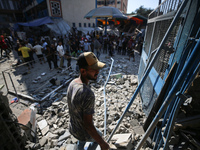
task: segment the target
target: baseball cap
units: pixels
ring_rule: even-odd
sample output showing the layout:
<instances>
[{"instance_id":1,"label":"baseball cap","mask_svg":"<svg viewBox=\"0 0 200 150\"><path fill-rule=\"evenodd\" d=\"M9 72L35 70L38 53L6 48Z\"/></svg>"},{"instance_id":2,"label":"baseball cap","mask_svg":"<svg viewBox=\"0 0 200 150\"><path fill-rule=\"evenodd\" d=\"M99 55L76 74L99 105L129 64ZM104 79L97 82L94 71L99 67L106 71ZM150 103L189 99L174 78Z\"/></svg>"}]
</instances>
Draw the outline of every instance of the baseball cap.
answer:
<instances>
[{"instance_id":1,"label":"baseball cap","mask_svg":"<svg viewBox=\"0 0 200 150\"><path fill-rule=\"evenodd\" d=\"M77 61L78 63L79 68L83 68L88 66L92 68L93 69L99 70L100 69L104 67L105 65L105 63L100 62L97 58L94 53L90 52L85 52L81 54L80 54Z\"/></svg>"}]
</instances>

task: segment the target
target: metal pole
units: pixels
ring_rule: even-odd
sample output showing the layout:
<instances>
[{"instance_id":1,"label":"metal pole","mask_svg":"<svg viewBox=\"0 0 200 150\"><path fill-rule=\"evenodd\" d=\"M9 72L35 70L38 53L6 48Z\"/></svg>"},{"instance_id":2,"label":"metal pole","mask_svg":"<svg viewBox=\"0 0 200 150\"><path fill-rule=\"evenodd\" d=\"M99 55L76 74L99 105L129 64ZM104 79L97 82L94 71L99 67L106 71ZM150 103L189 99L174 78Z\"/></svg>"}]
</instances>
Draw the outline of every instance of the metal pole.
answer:
<instances>
[{"instance_id":1,"label":"metal pole","mask_svg":"<svg viewBox=\"0 0 200 150\"><path fill-rule=\"evenodd\" d=\"M169 108L168 106L166 113L165 111L164 119L162 123L162 125L160 129L159 130L161 130L161 128L165 126L166 122L167 122L167 126L166 124L165 130L163 136L166 136L166 131L168 131L169 122L170 122L172 118L171 118L174 113L175 109L176 111L176 107L178 99L179 98L175 98L173 101L172 103L171 101ZM188 47L186 47L185 52L188 52L186 53L184 53L184 54L179 62L184 62L186 61L186 57L189 56L188 53L189 52L191 48L193 48L195 45L191 47L190 48L189 50ZM174 78L173 84L176 80L174 79L177 79L178 75L179 75L181 70L183 69L184 63L179 63L178 70L177 68L176 76ZM163 140L159 138L160 140L158 148L158 150L163 143ZM158 138L160 133L160 131L157 135ZM168 116L170 113L169 120L168 118ZM159 143L154 144L156 145ZM167 140L168 139L164 140L167 141ZM185 87L184 85L183 87ZM168 119L168 120L168 122L167 120Z\"/></svg>"},{"instance_id":2,"label":"metal pole","mask_svg":"<svg viewBox=\"0 0 200 150\"><path fill-rule=\"evenodd\" d=\"M105 21L105 35L107 35L107 22L108 18L106 16Z\"/></svg>"},{"instance_id":3,"label":"metal pole","mask_svg":"<svg viewBox=\"0 0 200 150\"><path fill-rule=\"evenodd\" d=\"M195 47L189 59L184 67L181 72L173 86L169 92L168 96L166 97L164 102L163 103L163 104L156 115L154 119L147 130L145 134L141 140L138 144L136 148L136 150L139 150L142 146L148 137L151 133L161 117L174 97L177 92L179 91L180 87L184 81L184 80L187 75L189 69L190 71L191 66L193 66L195 62L195 61L200 59L200 55L199 51L200 47L200 40L199 38L198 42Z\"/></svg>"},{"instance_id":4,"label":"metal pole","mask_svg":"<svg viewBox=\"0 0 200 150\"><path fill-rule=\"evenodd\" d=\"M5 76L4 71L2 71L2 76L3 74L4 81L6 85L7 91L9 90L8 87L7 82Z\"/></svg>"},{"instance_id":5,"label":"metal pole","mask_svg":"<svg viewBox=\"0 0 200 150\"><path fill-rule=\"evenodd\" d=\"M49 93L40 100L41 103L43 101L47 98L53 93L61 88L72 80L72 78L71 78L64 83Z\"/></svg>"},{"instance_id":6,"label":"metal pole","mask_svg":"<svg viewBox=\"0 0 200 150\"><path fill-rule=\"evenodd\" d=\"M107 84L111 73L114 61L115 60L111 57L112 62L111 65L109 73L107 79L107 81L105 82L103 94L104 94L104 110L105 108L104 115L104 136L106 136L106 128L107 122L106 124L107 118L107 113L106 100L106 90L105 92L106 86Z\"/></svg>"},{"instance_id":7,"label":"metal pole","mask_svg":"<svg viewBox=\"0 0 200 150\"><path fill-rule=\"evenodd\" d=\"M149 49L148 58L151 52L152 44L152 43L154 35L156 24L158 22L154 22L153 29L151 36L151 39Z\"/></svg>"},{"instance_id":8,"label":"metal pole","mask_svg":"<svg viewBox=\"0 0 200 150\"><path fill-rule=\"evenodd\" d=\"M172 127L172 126L174 122L176 117L179 110L178 108L180 108L180 106L182 103L181 99L179 97L178 104L176 106L175 110L177 110L173 113L172 114L171 116L172 120L171 118L172 122L171 120L169 124L168 122L169 125L168 130L165 129L164 134L164 136L167 131L166 141L168 141L169 138L171 134L173 128ZM198 64L198 65L194 72L190 78L189 82L187 82L186 86L183 86L184 88L182 91L183 94L188 88L191 84L192 81L194 80L200 69L200 64ZM164 150L167 146L168 148L168 144L167 142L164 144L164 148L163 148Z\"/></svg>"},{"instance_id":9,"label":"metal pole","mask_svg":"<svg viewBox=\"0 0 200 150\"><path fill-rule=\"evenodd\" d=\"M95 25L97 28L97 18L95 18ZM97 8L97 0L95 0L95 8Z\"/></svg>"},{"instance_id":10,"label":"metal pole","mask_svg":"<svg viewBox=\"0 0 200 150\"><path fill-rule=\"evenodd\" d=\"M18 98L18 102L19 100L19 99L16 88L15 87L12 79L10 73L8 73L9 76L13 87L17 98Z\"/></svg>"},{"instance_id":11,"label":"metal pole","mask_svg":"<svg viewBox=\"0 0 200 150\"><path fill-rule=\"evenodd\" d=\"M161 52L161 47L165 42L166 41L169 34L173 29L174 26L176 22L179 18L179 17L181 14L187 3L187 0L184 0L184 1L179 9L176 14L171 24L161 42L158 48L158 49L149 65L149 66L146 72L141 80L141 81L136 90L130 101L122 115L117 124L115 128L112 132L110 136L107 141L109 142L111 139L113 135L117 129L119 125L123 119L126 113L129 109L133 102L139 92L147 77L158 57L160 52Z\"/></svg>"}]
</instances>

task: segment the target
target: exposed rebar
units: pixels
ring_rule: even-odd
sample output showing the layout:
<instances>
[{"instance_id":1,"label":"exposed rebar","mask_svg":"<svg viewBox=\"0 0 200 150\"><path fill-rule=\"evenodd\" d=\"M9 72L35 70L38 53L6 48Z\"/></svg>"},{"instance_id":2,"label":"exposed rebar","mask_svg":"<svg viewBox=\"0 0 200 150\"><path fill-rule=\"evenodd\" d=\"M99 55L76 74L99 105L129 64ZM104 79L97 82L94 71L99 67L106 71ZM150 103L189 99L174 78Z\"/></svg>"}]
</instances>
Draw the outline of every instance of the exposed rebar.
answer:
<instances>
[{"instance_id":1,"label":"exposed rebar","mask_svg":"<svg viewBox=\"0 0 200 150\"><path fill-rule=\"evenodd\" d=\"M115 60L111 57L112 62L111 65L109 73L106 81L104 85L104 92L103 90L104 98L104 110L105 108L104 115L104 136L106 136L106 128L107 122L106 124L107 118L107 113L106 100L106 90L105 92L106 86L107 84L111 73L114 61Z\"/></svg>"}]
</instances>

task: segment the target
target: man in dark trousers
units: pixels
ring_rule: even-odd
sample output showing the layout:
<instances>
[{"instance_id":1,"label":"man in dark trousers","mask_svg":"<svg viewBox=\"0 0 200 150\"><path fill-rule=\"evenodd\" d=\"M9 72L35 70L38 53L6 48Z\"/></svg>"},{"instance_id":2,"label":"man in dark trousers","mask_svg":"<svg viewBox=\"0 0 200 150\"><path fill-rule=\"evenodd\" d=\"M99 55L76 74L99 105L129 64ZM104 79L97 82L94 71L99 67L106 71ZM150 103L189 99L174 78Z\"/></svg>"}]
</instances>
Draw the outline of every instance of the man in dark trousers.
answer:
<instances>
[{"instance_id":1,"label":"man in dark trousers","mask_svg":"<svg viewBox=\"0 0 200 150\"><path fill-rule=\"evenodd\" d=\"M95 53L89 52L85 52L79 55L77 62L79 67L80 74L79 77L73 80L70 84L68 88L67 94L67 98L69 109L70 119L70 123L69 130L71 134L79 140L77 146L78 144L78 150L84 150L84 146L87 141L91 142L87 150L95 150L99 143L101 150L107 150L109 149L109 145L104 140L101 136L101 132L97 129L95 127L93 123L93 118L95 102L95 96L94 94L88 85L90 79L91 80L96 80L100 69L104 67L105 65L104 63L100 62L94 54Z\"/></svg>"}]
</instances>

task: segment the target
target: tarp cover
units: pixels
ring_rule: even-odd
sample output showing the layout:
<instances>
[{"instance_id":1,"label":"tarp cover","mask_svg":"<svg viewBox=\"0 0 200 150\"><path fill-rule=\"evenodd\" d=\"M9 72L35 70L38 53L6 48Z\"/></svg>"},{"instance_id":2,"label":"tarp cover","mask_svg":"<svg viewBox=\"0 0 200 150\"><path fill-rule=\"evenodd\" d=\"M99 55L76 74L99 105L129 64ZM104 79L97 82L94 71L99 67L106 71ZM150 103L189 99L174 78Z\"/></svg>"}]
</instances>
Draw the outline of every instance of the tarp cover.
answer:
<instances>
[{"instance_id":1,"label":"tarp cover","mask_svg":"<svg viewBox=\"0 0 200 150\"><path fill-rule=\"evenodd\" d=\"M15 31L18 31L19 29L18 25L25 26L23 27L28 29L25 31L30 30L28 27L39 28L37 31L40 31L39 29L42 27L43 30L41 31L46 31L48 29L50 29L52 34L55 36L65 35L69 33L67 32L70 32L70 28L71 29L69 25L61 18L57 19L52 19L49 16L45 17L38 19L28 22L24 23L16 23L14 27ZM43 25L45 26L41 26L42 25Z\"/></svg>"},{"instance_id":2,"label":"tarp cover","mask_svg":"<svg viewBox=\"0 0 200 150\"><path fill-rule=\"evenodd\" d=\"M54 23L48 15L47 17L45 17L38 19L28 22L24 23L16 23L19 25L26 26L35 27L33 26L38 26L50 23Z\"/></svg>"},{"instance_id":3,"label":"tarp cover","mask_svg":"<svg viewBox=\"0 0 200 150\"><path fill-rule=\"evenodd\" d=\"M55 23L51 24L46 24L47 27L53 32L55 32L52 34L57 35L67 35L71 28L70 27L63 19L53 19L53 22Z\"/></svg>"}]
</instances>

